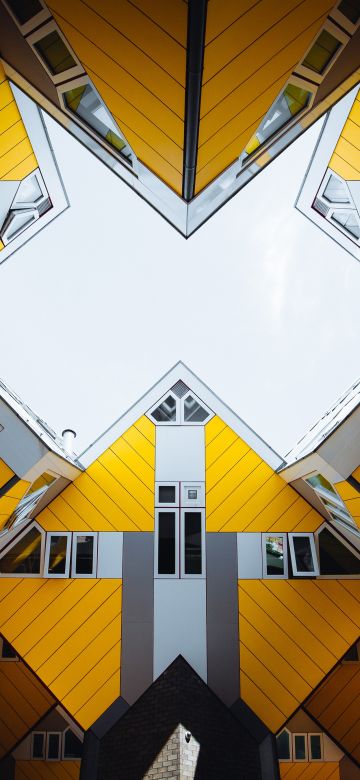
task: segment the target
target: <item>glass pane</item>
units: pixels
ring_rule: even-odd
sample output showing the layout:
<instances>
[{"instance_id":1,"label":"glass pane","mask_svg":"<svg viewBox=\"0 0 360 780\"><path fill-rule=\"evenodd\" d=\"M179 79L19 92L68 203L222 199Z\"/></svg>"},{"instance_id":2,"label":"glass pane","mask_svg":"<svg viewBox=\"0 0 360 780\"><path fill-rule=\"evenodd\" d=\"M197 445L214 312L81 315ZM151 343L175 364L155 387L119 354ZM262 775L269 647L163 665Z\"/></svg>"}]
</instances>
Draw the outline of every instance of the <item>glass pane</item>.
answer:
<instances>
[{"instance_id":1,"label":"glass pane","mask_svg":"<svg viewBox=\"0 0 360 780\"><path fill-rule=\"evenodd\" d=\"M2 650L1 657L6 659L17 658L17 655L15 651L9 643L4 639L2 641Z\"/></svg>"},{"instance_id":2,"label":"glass pane","mask_svg":"<svg viewBox=\"0 0 360 780\"><path fill-rule=\"evenodd\" d=\"M338 538L327 529L323 529L319 535L320 574L325 575L360 575L360 560L352 553L350 549L340 542Z\"/></svg>"},{"instance_id":3,"label":"glass pane","mask_svg":"<svg viewBox=\"0 0 360 780\"><path fill-rule=\"evenodd\" d=\"M356 24L360 17L360 8L358 0L344 0L338 5L338 10L349 20L354 24Z\"/></svg>"},{"instance_id":4,"label":"glass pane","mask_svg":"<svg viewBox=\"0 0 360 780\"><path fill-rule=\"evenodd\" d=\"M320 474L317 474L306 478L306 482L312 486L316 490L319 488L329 492L333 494L337 495L335 490L331 483L324 477Z\"/></svg>"},{"instance_id":5,"label":"glass pane","mask_svg":"<svg viewBox=\"0 0 360 780\"><path fill-rule=\"evenodd\" d=\"M60 536L52 534L50 538L48 572L50 574L65 574L66 568L66 556L68 540L67 536Z\"/></svg>"},{"instance_id":6,"label":"glass pane","mask_svg":"<svg viewBox=\"0 0 360 780\"><path fill-rule=\"evenodd\" d=\"M184 531L185 537L185 574L202 574L202 561L201 516L201 512L185 512L185 527Z\"/></svg>"},{"instance_id":7,"label":"glass pane","mask_svg":"<svg viewBox=\"0 0 360 780\"><path fill-rule=\"evenodd\" d=\"M184 418L187 423L191 421L196 422L203 422L209 415L209 413L190 395L184 400Z\"/></svg>"},{"instance_id":8,"label":"glass pane","mask_svg":"<svg viewBox=\"0 0 360 780\"><path fill-rule=\"evenodd\" d=\"M360 239L360 225L355 211L349 211L335 211L332 215L332 220L337 223L341 225L350 235L356 239Z\"/></svg>"},{"instance_id":9,"label":"glass pane","mask_svg":"<svg viewBox=\"0 0 360 780\"><path fill-rule=\"evenodd\" d=\"M158 574L175 574L175 512L159 512L158 519Z\"/></svg>"},{"instance_id":10,"label":"glass pane","mask_svg":"<svg viewBox=\"0 0 360 780\"><path fill-rule=\"evenodd\" d=\"M76 574L85 574L92 575L93 570L94 536L78 536L76 543Z\"/></svg>"},{"instance_id":11,"label":"glass pane","mask_svg":"<svg viewBox=\"0 0 360 780\"><path fill-rule=\"evenodd\" d=\"M159 486L158 490L159 498L159 503L175 503L176 493L175 486Z\"/></svg>"},{"instance_id":12,"label":"glass pane","mask_svg":"<svg viewBox=\"0 0 360 780\"><path fill-rule=\"evenodd\" d=\"M303 536L297 537L293 536L293 541L295 556L297 571L300 572L307 572L311 573L314 572L314 564L312 552L310 538L307 536Z\"/></svg>"},{"instance_id":13,"label":"glass pane","mask_svg":"<svg viewBox=\"0 0 360 780\"><path fill-rule=\"evenodd\" d=\"M359 656L358 645L356 642L355 644L351 646L342 659L343 662L357 662L360 660Z\"/></svg>"},{"instance_id":14,"label":"glass pane","mask_svg":"<svg viewBox=\"0 0 360 780\"><path fill-rule=\"evenodd\" d=\"M12 548L8 550L0 560L0 572L4 574L40 574L41 552L41 534L36 528L32 528L29 532L22 537Z\"/></svg>"},{"instance_id":15,"label":"glass pane","mask_svg":"<svg viewBox=\"0 0 360 780\"><path fill-rule=\"evenodd\" d=\"M45 472L34 481L27 492L27 496L41 489L46 488L55 481L56 477L46 472Z\"/></svg>"},{"instance_id":16,"label":"glass pane","mask_svg":"<svg viewBox=\"0 0 360 780\"><path fill-rule=\"evenodd\" d=\"M330 62L341 45L340 41L338 40L326 30L323 30L301 64L319 74L323 73L325 69Z\"/></svg>"},{"instance_id":17,"label":"glass pane","mask_svg":"<svg viewBox=\"0 0 360 780\"><path fill-rule=\"evenodd\" d=\"M267 575L284 575L285 571L284 566L284 541L283 537L275 536L266 536L266 567Z\"/></svg>"},{"instance_id":18,"label":"glass pane","mask_svg":"<svg viewBox=\"0 0 360 780\"><path fill-rule=\"evenodd\" d=\"M277 131L288 123L291 119L302 111L308 104L312 94L292 84L288 84L285 90L275 101L265 116L258 129L245 148L245 155L249 155L268 139Z\"/></svg>"},{"instance_id":19,"label":"glass pane","mask_svg":"<svg viewBox=\"0 0 360 780\"><path fill-rule=\"evenodd\" d=\"M7 3L13 12L15 16L20 24L24 24L32 18L41 11L44 9L38 0L7 0Z\"/></svg>"},{"instance_id":20,"label":"glass pane","mask_svg":"<svg viewBox=\"0 0 360 780\"><path fill-rule=\"evenodd\" d=\"M33 758L44 758L45 754L45 733L36 733L32 735L32 752Z\"/></svg>"},{"instance_id":21,"label":"glass pane","mask_svg":"<svg viewBox=\"0 0 360 780\"><path fill-rule=\"evenodd\" d=\"M21 183L17 192L15 201L16 205L26 203L35 203L40 200L43 196L43 192L40 186L36 175L32 175L34 176L29 177L22 182Z\"/></svg>"},{"instance_id":22,"label":"glass pane","mask_svg":"<svg viewBox=\"0 0 360 780\"><path fill-rule=\"evenodd\" d=\"M295 759L299 760L303 760L306 759L306 754L305 735L295 735L294 739L295 755Z\"/></svg>"},{"instance_id":23,"label":"glass pane","mask_svg":"<svg viewBox=\"0 0 360 780\"><path fill-rule=\"evenodd\" d=\"M64 93L65 102L70 111L82 118L86 124L94 130L113 147L131 161L131 151L126 142L121 136L119 129L112 117L90 83L86 84L75 88Z\"/></svg>"},{"instance_id":24,"label":"glass pane","mask_svg":"<svg viewBox=\"0 0 360 780\"><path fill-rule=\"evenodd\" d=\"M158 422L167 422L176 421L176 400L170 395L151 413L153 418Z\"/></svg>"},{"instance_id":25,"label":"glass pane","mask_svg":"<svg viewBox=\"0 0 360 780\"><path fill-rule=\"evenodd\" d=\"M323 193L323 197L332 203L350 203L350 201L346 185L342 182L335 176L331 175L325 189Z\"/></svg>"},{"instance_id":26,"label":"glass pane","mask_svg":"<svg viewBox=\"0 0 360 780\"><path fill-rule=\"evenodd\" d=\"M290 737L288 732L284 729L277 737L277 753L279 759L290 759Z\"/></svg>"},{"instance_id":27,"label":"glass pane","mask_svg":"<svg viewBox=\"0 0 360 780\"><path fill-rule=\"evenodd\" d=\"M43 38L35 43L34 46L44 61L48 66L52 74L56 75L76 66L76 63L66 46L62 38L61 38L55 29Z\"/></svg>"},{"instance_id":28,"label":"glass pane","mask_svg":"<svg viewBox=\"0 0 360 780\"><path fill-rule=\"evenodd\" d=\"M50 733L48 736L48 740L47 757L50 759L56 759L59 757L60 739L60 735L58 734Z\"/></svg>"},{"instance_id":29,"label":"glass pane","mask_svg":"<svg viewBox=\"0 0 360 780\"><path fill-rule=\"evenodd\" d=\"M312 760L319 760L322 758L321 745L321 738L320 734L318 735L310 735L310 756Z\"/></svg>"},{"instance_id":30,"label":"glass pane","mask_svg":"<svg viewBox=\"0 0 360 780\"><path fill-rule=\"evenodd\" d=\"M64 754L65 758L73 758L71 759L81 758L82 756L83 745L79 738L69 729L69 730L65 732L64 741Z\"/></svg>"}]
</instances>

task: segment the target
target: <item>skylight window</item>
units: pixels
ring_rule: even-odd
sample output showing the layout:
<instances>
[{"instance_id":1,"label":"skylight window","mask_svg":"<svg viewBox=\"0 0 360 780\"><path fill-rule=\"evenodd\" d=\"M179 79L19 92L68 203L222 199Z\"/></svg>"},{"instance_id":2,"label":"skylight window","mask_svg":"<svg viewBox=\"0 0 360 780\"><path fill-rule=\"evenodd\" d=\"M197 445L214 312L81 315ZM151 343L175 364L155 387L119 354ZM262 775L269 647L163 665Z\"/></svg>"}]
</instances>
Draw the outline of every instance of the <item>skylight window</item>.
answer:
<instances>
[{"instance_id":1,"label":"skylight window","mask_svg":"<svg viewBox=\"0 0 360 780\"><path fill-rule=\"evenodd\" d=\"M342 500L331 483L326 478L320 474L315 474L305 478L305 482L311 486L325 507L332 519L354 526L355 524L353 519Z\"/></svg>"},{"instance_id":2,"label":"skylight window","mask_svg":"<svg viewBox=\"0 0 360 780\"><path fill-rule=\"evenodd\" d=\"M164 423L175 422L177 414L177 404L176 400L173 395L169 394L151 413L151 417L152 416L156 422Z\"/></svg>"},{"instance_id":3,"label":"skylight window","mask_svg":"<svg viewBox=\"0 0 360 780\"><path fill-rule=\"evenodd\" d=\"M184 422L203 422L209 417L209 413L193 396L189 394L184 400Z\"/></svg>"},{"instance_id":4,"label":"skylight window","mask_svg":"<svg viewBox=\"0 0 360 780\"><path fill-rule=\"evenodd\" d=\"M290 82L285 89L275 101L265 116L256 132L252 137L247 145L243 154L244 159L255 151L279 130L286 125L306 108L310 101L312 93Z\"/></svg>"},{"instance_id":5,"label":"skylight window","mask_svg":"<svg viewBox=\"0 0 360 780\"><path fill-rule=\"evenodd\" d=\"M7 527L11 528L18 525L28 518L35 509L38 503L51 484L57 479L57 475L53 475L45 471L41 476L36 479L30 486L26 494L19 502L15 510L7 522Z\"/></svg>"},{"instance_id":6,"label":"skylight window","mask_svg":"<svg viewBox=\"0 0 360 780\"><path fill-rule=\"evenodd\" d=\"M123 155L131 164L132 160L132 151L123 137L117 125L98 94L92 84L88 82L80 86L77 86L63 93L66 106L69 110L83 120L85 124L93 130L115 149Z\"/></svg>"},{"instance_id":7,"label":"skylight window","mask_svg":"<svg viewBox=\"0 0 360 780\"><path fill-rule=\"evenodd\" d=\"M34 45L34 47L48 67L53 75L59 74L77 66L77 64L56 29L49 32L46 36L37 41Z\"/></svg>"},{"instance_id":8,"label":"skylight window","mask_svg":"<svg viewBox=\"0 0 360 780\"><path fill-rule=\"evenodd\" d=\"M360 225L358 216L356 210L350 210L342 211L338 210L332 213L332 220L339 225L348 233L357 240L360 238Z\"/></svg>"},{"instance_id":9,"label":"skylight window","mask_svg":"<svg viewBox=\"0 0 360 780\"><path fill-rule=\"evenodd\" d=\"M334 37L328 30L324 29L319 36L309 51L302 63L303 66L319 74L322 74L330 63L341 46L341 42Z\"/></svg>"},{"instance_id":10,"label":"skylight window","mask_svg":"<svg viewBox=\"0 0 360 780\"><path fill-rule=\"evenodd\" d=\"M335 176L331 174L327 184L323 193L323 197L331 203L350 203L348 191L345 183Z\"/></svg>"},{"instance_id":11,"label":"skylight window","mask_svg":"<svg viewBox=\"0 0 360 780\"><path fill-rule=\"evenodd\" d=\"M34 526L24 533L12 544L7 547L0 558L0 574L5 576L24 575L40 576L41 572L42 541L43 536L38 527Z\"/></svg>"}]
</instances>

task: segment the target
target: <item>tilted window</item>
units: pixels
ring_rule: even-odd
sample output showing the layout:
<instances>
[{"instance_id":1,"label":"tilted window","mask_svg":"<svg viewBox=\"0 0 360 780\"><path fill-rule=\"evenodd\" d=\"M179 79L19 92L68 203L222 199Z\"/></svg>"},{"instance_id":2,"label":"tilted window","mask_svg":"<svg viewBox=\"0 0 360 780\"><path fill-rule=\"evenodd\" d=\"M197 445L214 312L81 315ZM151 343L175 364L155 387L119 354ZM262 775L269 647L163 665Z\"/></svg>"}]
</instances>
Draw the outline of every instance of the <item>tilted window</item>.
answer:
<instances>
[{"instance_id":1,"label":"tilted window","mask_svg":"<svg viewBox=\"0 0 360 780\"><path fill-rule=\"evenodd\" d=\"M290 554L293 574L295 576L317 576L319 573L316 551L313 534L307 533L288 533Z\"/></svg>"},{"instance_id":2,"label":"tilted window","mask_svg":"<svg viewBox=\"0 0 360 780\"><path fill-rule=\"evenodd\" d=\"M85 83L68 90L63 93L65 104L68 110L79 118L99 136L109 144L115 150L120 153L132 164L132 151L120 131L117 125L96 90L90 82Z\"/></svg>"},{"instance_id":3,"label":"tilted window","mask_svg":"<svg viewBox=\"0 0 360 780\"><path fill-rule=\"evenodd\" d=\"M352 526L355 524L353 519L341 498L331 483L322 475L318 473L305 478L305 482L312 487L330 515L334 520L338 520Z\"/></svg>"},{"instance_id":4,"label":"tilted window","mask_svg":"<svg viewBox=\"0 0 360 780\"><path fill-rule=\"evenodd\" d=\"M302 63L303 66L319 74L322 74L331 62L342 45L340 41L331 34L328 30L324 29L320 34L304 59Z\"/></svg>"},{"instance_id":5,"label":"tilted window","mask_svg":"<svg viewBox=\"0 0 360 780\"><path fill-rule=\"evenodd\" d=\"M279 130L285 126L307 107L312 97L312 93L293 83L289 83L272 105L259 126L256 132L252 137L246 147L244 153L245 158L256 150Z\"/></svg>"},{"instance_id":6,"label":"tilted window","mask_svg":"<svg viewBox=\"0 0 360 780\"><path fill-rule=\"evenodd\" d=\"M329 528L323 527L317 534L319 552L320 570L320 575L336 576L340 576L360 575L360 557L351 547Z\"/></svg>"},{"instance_id":7,"label":"tilted window","mask_svg":"<svg viewBox=\"0 0 360 780\"><path fill-rule=\"evenodd\" d=\"M19 575L23 576L30 575L32 576L41 575L42 559L43 535L36 525L25 532L15 541L4 550L0 559L0 575L9 576Z\"/></svg>"},{"instance_id":8,"label":"tilted window","mask_svg":"<svg viewBox=\"0 0 360 780\"><path fill-rule=\"evenodd\" d=\"M69 577L70 551L70 534L65 532L59 532L57 533L48 533L46 540L45 557L44 576L49 577Z\"/></svg>"}]
</instances>

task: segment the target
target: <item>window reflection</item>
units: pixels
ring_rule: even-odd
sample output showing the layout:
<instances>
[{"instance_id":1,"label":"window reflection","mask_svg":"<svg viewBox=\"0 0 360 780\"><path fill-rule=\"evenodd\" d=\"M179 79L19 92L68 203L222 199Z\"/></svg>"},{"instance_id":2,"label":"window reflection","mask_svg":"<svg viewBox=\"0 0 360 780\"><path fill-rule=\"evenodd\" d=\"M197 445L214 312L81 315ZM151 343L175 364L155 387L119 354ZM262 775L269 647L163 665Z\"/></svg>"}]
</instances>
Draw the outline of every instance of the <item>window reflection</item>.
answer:
<instances>
[{"instance_id":1,"label":"window reflection","mask_svg":"<svg viewBox=\"0 0 360 780\"><path fill-rule=\"evenodd\" d=\"M284 564L284 541L283 537L277 536L266 536L266 571L267 575L284 575L285 571Z\"/></svg>"}]
</instances>

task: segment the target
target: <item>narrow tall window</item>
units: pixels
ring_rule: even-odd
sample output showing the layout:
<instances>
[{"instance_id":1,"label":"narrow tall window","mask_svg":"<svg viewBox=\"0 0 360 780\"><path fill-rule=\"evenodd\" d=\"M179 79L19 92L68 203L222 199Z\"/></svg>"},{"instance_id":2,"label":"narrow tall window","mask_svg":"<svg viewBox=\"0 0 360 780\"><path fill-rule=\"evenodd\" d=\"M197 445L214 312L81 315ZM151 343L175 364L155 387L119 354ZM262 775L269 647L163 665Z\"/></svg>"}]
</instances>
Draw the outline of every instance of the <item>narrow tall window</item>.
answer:
<instances>
[{"instance_id":1,"label":"narrow tall window","mask_svg":"<svg viewBox=\"0 0 360 780\"><path fill-rule=\"evenodd\" d=\"M286 534L263 534L263 577L279 577L283 578L288 576L287 556L287 551Z\"/></svg>"},{"instance_id":2,"label":"narrow tall window","mask_svg":"<svg viewBox=\"0 0 360 780\"><path fill-rule=\"evenodd\" d=\"M293 753L293 759L296 761L307 761L307 753L306 734L294 734L293 737L294 748Z\"/></svg>"},{"instance_id":3,"label":"narrow tall window","mask_svg":"<svg viewBox=\"0 0 360 780\"><path fill-rule=\"evenodd\" d=\"M184 514L184 575L198 575L202 574L202 515L201 511L185 511Z\"/></svg>"},{"instance_id":4,"label":"narrow tall window","mask_svg":"<svg viewBox=\"0 0 360 780\"><path fill-rule=\"evenodd\" d=\"M65 731L63 739L63 759L77 759L82 757L83 748L83 744L79 738L78 738L70 728Z\"/></svg>"},{"instance_id":5,"label":"narrow tall window","mask_svg":"<svg viewBox=\"0 0 360 780\"><path fill-rule=\"evenodd\" d=\"M322 750L322 739L321 734L309 734L309 756L310 760L314 761L318 761L322 760L323 755Z\"/></svg>"},{"instance_id":6,"label":"narrow tall window","mask_svg":"<svg viewBox=\"0 0 360 780\"><path fill-rule=\"evenodd\" d=\"M293 533L288 535L289 539L290 554L293 572L294 576L317 576L319 572L314 541L312 534L307 534Z\"/></svg>"},{"instance_id":7,"label":"narrow tall window","mask_svg":"<svg viewBox=\"0 0 360 780\"><path fill-rule=\"evenodd\" d=\"M32 759L41 760L45 758L45 754L46 732L33 732L31 740L31 755Z\"/></svg>"},{"instance_id":8,"label":"narrow tall window","mask_svg":"<svg viewBox=\"0 0 360 780\"><path fill-rule=\"evenodd\" d=\"M96 575L96 537L94 533L88 534L75 533L74 536L72 570L72 576L77 577L77 576L90 577Z\"/></svg>"},{"instance_id":9,"label":"narrow tall window","mask_svg":"<svg viewBox=\"0 0 360 780\"><path fill-rule=\"evenodd\" d=\"M57 732L47 732L47 745L46 756L47 760L56 760L56 761L60 759L61 734Z\"/></svg>"},{"instance_id":10,"label":"narrow tall window","mask_svg":"<svg viewBox=\"0 0 360 780\"><path fill-rule=\"evenodd\" d=\"M291 761L291 745L290 734L285 728L276 738L277 749L277 753L279 760Z\"/></svg>"},{"instance_id":11,"label":"narrow tall window","mask_svg":"<svg viewBox=\"0 0 360 780\"><path fill-rule=\"evenodd\" d=\"M175 576L177 572L177 549L178 519L178 513L174 511L168 511L158 510L157 515L157 574L165 576Z\"/></svg>"},{"instance_id":12,"label":"narrow tall window","mask_svg":"<svg viewBox=\"0 0 360 780\"><path fill-rule=\"evenodd\" d=\"M69 534L65 533L52 533L47 535L45 558L45 576L50 577L69 577L69 561L70 553Z\"/></svg>"}]
</instances>

